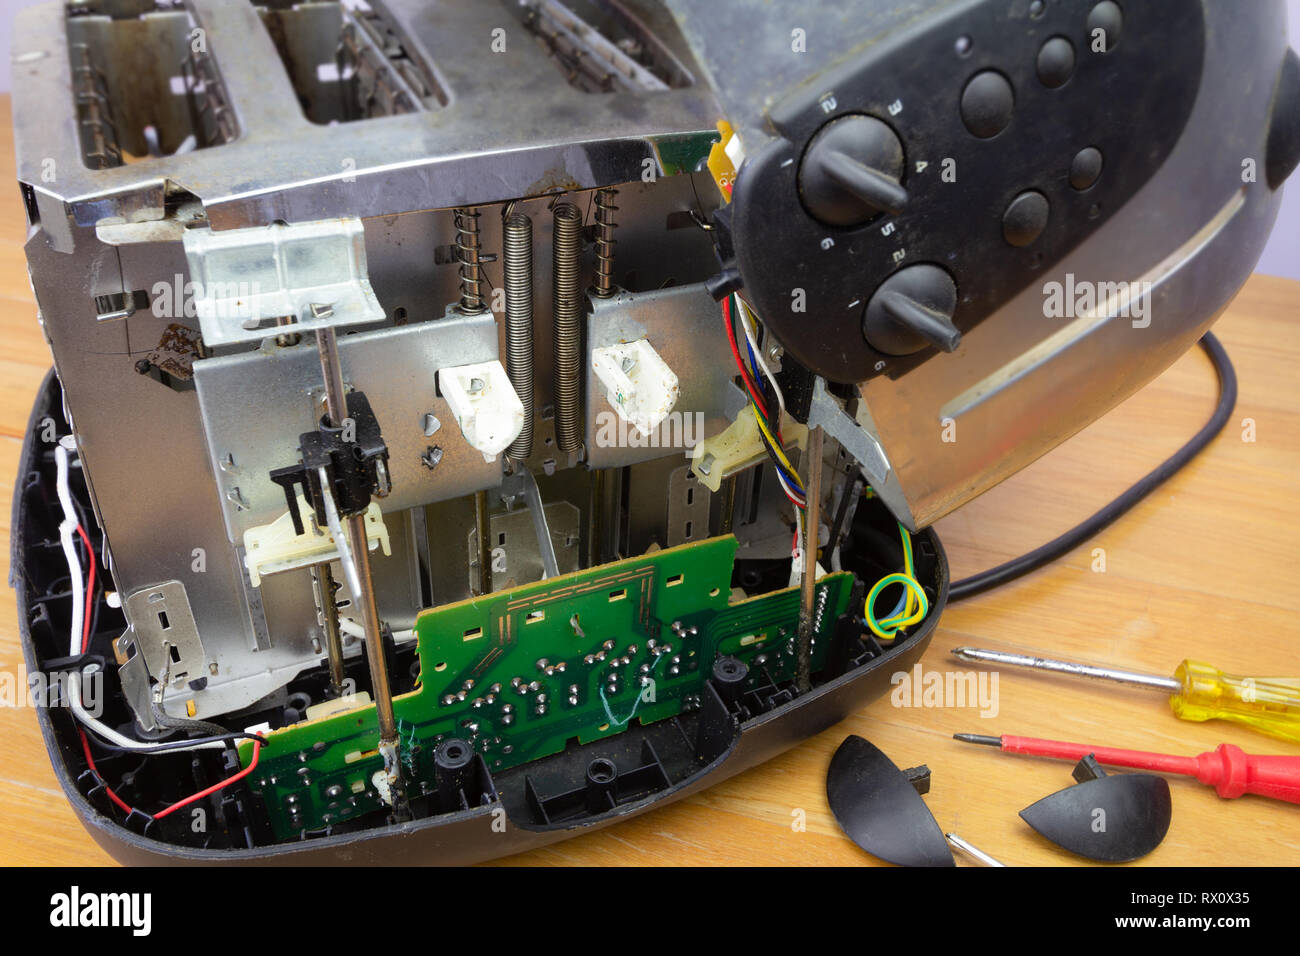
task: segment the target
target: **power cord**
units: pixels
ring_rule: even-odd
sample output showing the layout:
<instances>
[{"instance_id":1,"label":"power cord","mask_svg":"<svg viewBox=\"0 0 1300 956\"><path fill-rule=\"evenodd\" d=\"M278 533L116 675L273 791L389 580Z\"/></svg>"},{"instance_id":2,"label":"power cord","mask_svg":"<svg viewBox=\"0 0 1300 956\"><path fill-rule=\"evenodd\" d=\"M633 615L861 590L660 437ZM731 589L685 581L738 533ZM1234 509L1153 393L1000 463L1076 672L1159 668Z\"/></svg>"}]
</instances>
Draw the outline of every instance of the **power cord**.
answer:
<instances>
[{"instance_id":1,"label":"power cord","mask_svg":"<svg viewBox=\"0 0 1300 956\"><path fill-rule=\"evenodd\" d=\"M948 596L950 602L969 598L1017 579L1061 557L1109 526L1187 464L1219 434L1232 414L1238 395L1237 377L1229 356L1217 337L1207 331L1199 342L1213 364L1219 380L1219 399L1213 414L1203 427L1174 454L1095 514L1051 541L1030 552L998 566L957 581L951 585Z\"/></svg>"}]
</instances>

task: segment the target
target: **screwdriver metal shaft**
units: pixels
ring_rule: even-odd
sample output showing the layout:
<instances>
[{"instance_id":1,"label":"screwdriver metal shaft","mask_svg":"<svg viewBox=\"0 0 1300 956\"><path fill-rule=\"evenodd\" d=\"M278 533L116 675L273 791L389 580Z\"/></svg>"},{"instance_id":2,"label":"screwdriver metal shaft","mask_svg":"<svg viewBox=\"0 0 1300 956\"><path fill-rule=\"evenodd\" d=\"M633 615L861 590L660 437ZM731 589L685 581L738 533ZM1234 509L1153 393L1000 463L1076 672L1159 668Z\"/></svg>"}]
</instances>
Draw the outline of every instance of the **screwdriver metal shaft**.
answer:
<instances>
[{"instance_id":1,"label":"screwdriver metal shaft","mask_svg":"<svg viewBox=\"0 0 1300 956\"><path fill-rule=\"evenodd\" d=\"M1042 670L1074 676L1115 682L1132 686L1148 687L1176 693L1182 688L1177 680L1156 675L1042 657L963 646L955 648L951 652L954 657L964 661L995 663Z\"/></svg>"},{"instance_id":2,"label":"screwdriver metal shaft","mask_svg":"<svg viewBox=\"0 0 1300 956\"><path fill-rule=\"evenodd\" d=\"M1171 709L1181 719L1199 722L1212 719L1230 720L1271 736L1300 743L1300 678L1278 677L1240 677L1224 673L1208 664L1191 660L1182 661L1173 676L1169 677L1031 655L969 647L959 647L952 650L953 656L964 661L1002 664L1109 681L1168 692Z\"/></svg>"},{"instance_id":3,"label":"screwdriver metal shaft","mask_svg":"<svg viewBox=\"0 0 1300 956\"><path fill-rule=\"evenodd\" d=\"M988 866L993 867L1005 868L1006 865L990 855L974 846L956 834L950 832L945 834L946 840L954 847L976 860Z\"/></svg>"}]
</instances>

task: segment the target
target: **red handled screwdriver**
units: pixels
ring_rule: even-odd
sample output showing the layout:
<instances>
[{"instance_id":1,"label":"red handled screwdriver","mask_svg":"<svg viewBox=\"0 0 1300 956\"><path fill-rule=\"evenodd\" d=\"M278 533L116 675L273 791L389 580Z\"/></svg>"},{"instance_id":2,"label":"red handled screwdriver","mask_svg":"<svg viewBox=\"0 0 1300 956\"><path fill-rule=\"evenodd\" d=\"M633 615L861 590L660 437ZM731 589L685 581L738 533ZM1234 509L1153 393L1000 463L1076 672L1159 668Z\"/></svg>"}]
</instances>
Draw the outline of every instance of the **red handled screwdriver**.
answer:
<instances>
[{"instance_id":1,"label":"red handled screwdriver","mask_svg":"<svg viewBox=\"0 0 1300 956\"><path fill-rule=\"evenodd\" d=\"M1100 764L1135 768L1194 777L1199 781L1215 788L1221 798L1235 798L1247 793L1300 804L1300 756L1262 756L1247 754L1235 745L1221 744L1213 751L1191 757L1104 747L1010 735L996 736L957 733L954 738L962 741L996 747L1006 752L1076 761L1092 753Z\"/></svg>"}]
</instances>

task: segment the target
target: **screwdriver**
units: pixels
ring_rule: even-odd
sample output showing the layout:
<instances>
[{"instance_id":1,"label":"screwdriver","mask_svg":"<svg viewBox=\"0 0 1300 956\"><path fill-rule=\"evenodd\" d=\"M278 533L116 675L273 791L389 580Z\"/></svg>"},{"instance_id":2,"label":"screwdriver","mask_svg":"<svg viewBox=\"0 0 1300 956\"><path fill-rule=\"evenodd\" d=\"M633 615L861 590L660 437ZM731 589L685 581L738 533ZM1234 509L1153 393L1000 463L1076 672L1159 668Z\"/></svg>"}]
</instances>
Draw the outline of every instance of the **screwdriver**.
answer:
<instances>
[{"instance_id":1,"label":"screwdriver","mask_svg":"<svg viewBox=\"0 0 1300 956\"><path fill-rule=\"evenodd\" d=\"M955 833L947 832L944 837L951 845L972 858L990 867L1004 868L1006 865L990 855L974 846Z\"/></svg>"},{"instance_id":2,"label":"screwdriver","mask_svg":"<svg viewBox=\"0 0 1300 956\"><path fill-rule=\"evenodd\" d=\"M1226 674L1208 664L1186 659L1179 665L1173 678L1027 655L969 647L956 647L951 654L962 661L997 663L1098 679L1171 692L1170 705L1176 717L1191 721L1222 719L1242 724L1258 732L1294 742L1300 742L1300 678L1244 678Z\"/></svg>"},{"instance_id":3,"label":"screwdriver","mask_svg":"<svg viewBox=\"0 0 1300 956\"><path fill-rule=\"evenodd\" d=\"M974 734L955 734L954 738L961 741L997 747L1005 752L1072 760L1079 760L1091 753L1099 763L1195 777L1201 783L1213 786L1221 798L1235 798L1247 793L1300 804L1300 756L1262 756L1247 754L1234 745L1221 744L1215 750L1193 757L1102 747L1058 741L1006 735L999 737Z\"/></svg>"}]
</instances>

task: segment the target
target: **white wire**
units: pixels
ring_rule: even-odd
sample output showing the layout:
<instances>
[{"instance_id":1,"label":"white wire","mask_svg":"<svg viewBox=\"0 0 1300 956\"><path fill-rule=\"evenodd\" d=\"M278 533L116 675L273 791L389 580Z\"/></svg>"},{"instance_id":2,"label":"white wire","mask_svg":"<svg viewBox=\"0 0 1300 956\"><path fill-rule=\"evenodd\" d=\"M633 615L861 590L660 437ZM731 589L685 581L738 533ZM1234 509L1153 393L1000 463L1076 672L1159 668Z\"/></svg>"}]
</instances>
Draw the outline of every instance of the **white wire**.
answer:
<instances>
[{"instance_id":1,"label":"white wire","mask_svg":"<svg viewBox=\"0 0 1300 956\"><path fill-rule=\"evenodd\" d=\"M75 535L79 522L72 501L68 481L68 450L61 442L55 448L57 494L65 517L59 526L59 535L71 578L73 606L70 634L70 656L80 655L85 609L85 587L82 568L75 544Z\"/></svg>"},{"instance_id":2,"label":"white wire","mask_svg":"<svg viewBox=\"0 0 1300 956\"><path fill-rule=\"evenodd\" d=\"M752 326L753 315L738 294L733 294L740 320L742 331L755 360L763 373L772 386L777 398L779 410L778 422L784 418L786 411L783 394L772 372L763 359L755 337L755 331ZM804 494L792 487L782 475L780 469L776 469L775 474L788 495L800 501L806 500Z\"/></svg>"},{"instance_id":3,"label":"white wire","mask_svg":"<svg viewBox=\"0 0 1300 956\"><path fill-rule=\"evenodd\" d=\"M786 491L788 495L800 501L804 501L804 495L790 485L786 480L779 469L773 469L778 480Z\"/></svg>"},{"instance_id":4,"label":"white wire","mask_svg":"<svg viewBox=\"0 0 1300 956\"><path fill-rule=\"evenodd\" d=\"M99 737L123 749L138 752L149 752L162 749L168 752L184 752L193 750L226 749L227 744L223 742L213 742L198 744L188 747L174 747L164 744L153 744L132 739L121 734L92 717L85 709L82 701L80 683L80 674L72 671L69 675L69 701L71 709L78 720Z\"/></svg>"},{"instance_id":5,"label":"white wire","mask_svg":"<svg viewBox=\"0 0 1300 956\"><path fill-rule=\"evenodd\" d=\"M363 626L351 618L339 617L339 629L344 633L355 638L364 639L365 633ZM414 639L416 635L413 629L393 631L394 642L404 642Z\"/></svg>"}]
</instances>

